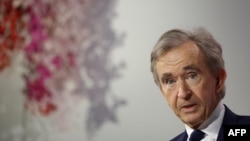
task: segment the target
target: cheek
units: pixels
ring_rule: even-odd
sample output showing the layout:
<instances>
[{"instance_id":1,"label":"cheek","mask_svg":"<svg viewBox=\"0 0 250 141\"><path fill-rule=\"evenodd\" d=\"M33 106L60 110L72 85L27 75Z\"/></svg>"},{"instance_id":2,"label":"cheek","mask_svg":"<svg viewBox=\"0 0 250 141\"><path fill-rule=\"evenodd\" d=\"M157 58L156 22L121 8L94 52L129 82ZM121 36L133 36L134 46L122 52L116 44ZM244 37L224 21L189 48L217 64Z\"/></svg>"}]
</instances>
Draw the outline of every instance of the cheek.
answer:
<instances>
[{"instance_id":1,"label":"cheek","mask_svg":"<svg viewBox=\"0 0 250 141\"><path fill-rule=\"evenodd\" d=\"M176 99L177 99L175 95L173 94L171 94L167 93L169 94L165 93L163 94L169 106L173 109L175 108L176 103Z\"/></svg>"},{"instance_id":2,"label":"cheek","mask_svg":"<svg viewBox=\"0 0 250 141\"><path fill-rule=\"evenodd\" d=\"M198 93L197 97L199 97L199 98L202 102L203 103L206 105L208 105L208 106L215 101L216 101L215 86L214 84L216 83L203 83L197 90L197 95ZM212 80L208 81L206 82L212 82Z\"/></svg>"}]
</instances>

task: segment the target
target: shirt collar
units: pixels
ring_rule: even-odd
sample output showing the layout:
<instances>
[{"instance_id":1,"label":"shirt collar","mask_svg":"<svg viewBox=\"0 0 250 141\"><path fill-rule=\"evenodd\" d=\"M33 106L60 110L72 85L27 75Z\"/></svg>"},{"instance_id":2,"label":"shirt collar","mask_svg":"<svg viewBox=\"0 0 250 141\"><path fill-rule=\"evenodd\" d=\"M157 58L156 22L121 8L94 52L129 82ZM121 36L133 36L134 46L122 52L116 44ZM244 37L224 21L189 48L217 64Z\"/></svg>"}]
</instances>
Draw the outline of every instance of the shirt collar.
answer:
<instances>
[{"instance_id":1,"label":"shirt collar","mask_svg":"<svg viewBox=\"0 0 250 141\"><path fill-rule=\"evenodd\" d=\"M220 128L220 127L222 123L225 111L225 107L223 106L222 102L219 102L219 103L211 115L211 116L198 128L202 131L210 138L216 139L218 135ZM189 126L185 124L185 128L188 135L188 139L189 138L194 129L190 128Z\"/></svg>"}]
</instances>

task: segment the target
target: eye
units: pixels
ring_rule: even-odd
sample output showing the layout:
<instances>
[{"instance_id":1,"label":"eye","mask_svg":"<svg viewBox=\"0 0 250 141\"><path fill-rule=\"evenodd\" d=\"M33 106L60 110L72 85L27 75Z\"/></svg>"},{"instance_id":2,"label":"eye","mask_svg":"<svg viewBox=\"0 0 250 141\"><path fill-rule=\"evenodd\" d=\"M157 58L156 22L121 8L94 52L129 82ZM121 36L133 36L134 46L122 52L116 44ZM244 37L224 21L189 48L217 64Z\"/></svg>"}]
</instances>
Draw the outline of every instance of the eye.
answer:
<instances>
[{"instance_id":1,"label":"eye","mask_svg":"<svg viewBox=\"0 0 250 141\"><path fill-rule=\"evenodd\" d=\"M164 84L170 85L176 82L175 81L175 80L171 78L168 78L164 80L163 81Z\"/></svg>"},{"instance_id":2,"label":"eye","mask_svg":"<svg viewBox=\"0 0 250 141\"><path fill-rule=\"evenodd\" d=\"M186 80L189 84L194 85L199 83L201 78L199 74L195 72L191 72L187 74L186 79Z\"/></svg>"},{"instance_id":3,"label":"eye","mask_svg":"<svg viewBox=\"0 0 250 141\"><path fill-rule=\"evenodd\" d=\"M188 74L188 79L193 79L197 78L197 73L192 72Z\"/></svg>"},{"instance_id":4,"label":"eye","mask_svg":"<svg viewBox=\"0 0 250 141\"><path fill-rule=\"evenodd\" d=\"M166 83L169 84L171 84L175 82L173 79L167 79Z\"/></svg>"}]
</instances>

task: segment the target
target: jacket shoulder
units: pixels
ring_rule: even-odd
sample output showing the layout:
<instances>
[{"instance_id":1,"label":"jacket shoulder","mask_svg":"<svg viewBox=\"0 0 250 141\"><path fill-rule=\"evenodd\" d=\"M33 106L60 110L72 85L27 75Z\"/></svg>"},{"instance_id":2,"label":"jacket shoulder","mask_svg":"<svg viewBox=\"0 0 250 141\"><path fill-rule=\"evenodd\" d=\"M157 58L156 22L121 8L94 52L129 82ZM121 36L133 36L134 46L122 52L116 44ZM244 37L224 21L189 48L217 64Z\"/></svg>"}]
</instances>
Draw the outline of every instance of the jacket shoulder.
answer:
<instances>
[{"instance_id":1,"label":"jacket shoulder","mask_svg":"<svg viewBox=\"0 0 250 141\"><path fill-rule=\"evenodd\" d=\"M238 115L238 119L237 123L240 124L246 124L250 125L250 116L246 116Z\"/></svg>"},{"instance_id":2,"label":"jacket shoulder","mask_svg":"<svg viewBox=\"0 0 250 141\"><path fill-rule=\"evenodd\" d=\"M224 124L250 124L250 116L244 115L239 115L234 113L226 106L225 106L226 108L224 118Z\"/></svg>"}]
</instances>

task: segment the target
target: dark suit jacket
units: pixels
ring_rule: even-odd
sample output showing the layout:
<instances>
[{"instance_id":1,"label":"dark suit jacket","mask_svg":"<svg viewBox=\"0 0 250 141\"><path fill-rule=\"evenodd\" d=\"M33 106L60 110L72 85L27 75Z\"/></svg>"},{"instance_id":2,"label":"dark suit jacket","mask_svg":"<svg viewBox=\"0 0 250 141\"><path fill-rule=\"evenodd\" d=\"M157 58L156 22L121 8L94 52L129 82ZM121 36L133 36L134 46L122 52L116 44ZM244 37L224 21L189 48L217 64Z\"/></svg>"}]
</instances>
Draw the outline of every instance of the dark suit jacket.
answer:
<instances>
[{"instance_id":1,"label":"dark suit jacket","mask_svg":"<svg viewBox=\"0 0 250 141\"><path fill-rule=\"evenodd\" d=\"M224 141L224 125L250 125L250 116L243 116L237 115L230 110L226 105L224 105L225 107L225 114L223 120L218 136L217 141ZM185 130L184 132L183 132L174 138L169 141L186 141L188 136Z\"/></svg>"}]
</instances>

